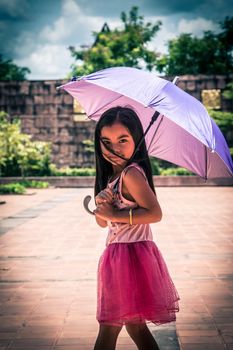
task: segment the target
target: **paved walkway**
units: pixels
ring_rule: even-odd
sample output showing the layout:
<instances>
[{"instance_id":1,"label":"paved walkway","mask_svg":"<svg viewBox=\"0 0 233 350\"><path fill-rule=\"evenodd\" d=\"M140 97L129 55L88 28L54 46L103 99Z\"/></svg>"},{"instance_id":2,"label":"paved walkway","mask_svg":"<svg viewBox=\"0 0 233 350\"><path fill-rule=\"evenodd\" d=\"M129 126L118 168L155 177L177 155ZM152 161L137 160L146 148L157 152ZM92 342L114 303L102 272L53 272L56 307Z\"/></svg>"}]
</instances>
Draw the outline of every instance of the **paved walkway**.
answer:
<instances>
[{"instance_id":1,"label":"paved walkway","mask_svg":"<svg viewBox=\"0 0 233 350\"><path fill-rule=\"evenodd\" d=\"M104 247L106 231L98 227L91 216L87 215L82 206L82 200L86 194L91 194L92 189L49 189L45 190L30 190L31 195L17 196L1 196L0 200L6 200L6 204L0 206L0 324L0 350L92 350L99 324L95 321L96 296L96 270L99 257ZM233 350L233 265L232 214L233 188L210 187L200 188L158 188L157 192L164 214L162 223L152 225L155 240L166 261L181 298L180 311L177 317L177 322L163 327L150 326L151 330L158 341L162 350ZM137 350L123 328L118 341L117 350Z\"/></svg>"}]
</instances>

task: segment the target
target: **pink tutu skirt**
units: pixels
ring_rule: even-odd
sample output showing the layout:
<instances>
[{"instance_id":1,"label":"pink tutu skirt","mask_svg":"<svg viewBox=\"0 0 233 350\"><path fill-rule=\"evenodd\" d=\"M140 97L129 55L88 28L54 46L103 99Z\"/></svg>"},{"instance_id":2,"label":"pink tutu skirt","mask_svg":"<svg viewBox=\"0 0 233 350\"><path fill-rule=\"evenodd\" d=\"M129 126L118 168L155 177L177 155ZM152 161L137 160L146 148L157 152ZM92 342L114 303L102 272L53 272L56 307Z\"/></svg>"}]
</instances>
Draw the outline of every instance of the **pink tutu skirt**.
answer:
<instances>
[{"instance_id":1,"label":"pink tutu skirt","mask_svg":"<svg viewBox=\"0 0 233 350\"><path fill-rule=\"evenodd\" d=\"M158 325L173 321L175 321L176 317L175 313L179 311L178 301L179 296L172 281L162 255L153 241L140 241L129 243L115 243L108 245L100 259L98 270L98 289L97 312L97 320L101 323L112 325L123 325L129 323L139 323L152 322Z\"/></svg>"}]
</instances>

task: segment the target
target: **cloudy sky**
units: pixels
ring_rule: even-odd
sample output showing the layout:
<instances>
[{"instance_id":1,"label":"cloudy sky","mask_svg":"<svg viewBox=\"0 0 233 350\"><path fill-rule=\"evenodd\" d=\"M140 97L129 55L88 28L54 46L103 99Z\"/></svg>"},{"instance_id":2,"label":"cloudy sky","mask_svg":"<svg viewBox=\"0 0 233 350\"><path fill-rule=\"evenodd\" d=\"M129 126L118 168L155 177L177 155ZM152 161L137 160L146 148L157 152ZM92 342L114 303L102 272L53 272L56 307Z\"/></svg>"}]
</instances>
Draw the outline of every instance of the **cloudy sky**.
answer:
<instances>
[{"instance_id":1,"label":"cloudy sky","mask_svg":"<svg viewBox=\"0 0 233 350\"><path fill-rule=\"evenodd\" d=\"M29 67L31 71L29 79L35 80L64 78L70 70L70 66L74 61L68 49L69 46L91 45L94 39L91 32L100 30L106 21L112 30L116 27L120 28L122 24L120 17L122 11L128 12L133 5L139 6L139 14L144 15L145 21L155 22L160 19L163 26L149 46L160 52L166 52L166 40L173 38L183 32L189 32L199 37L204 30L218 30L218 22L233 13L233 0L113 0L0 0L0 52L4 57L13 59L18 65Z\"/></svg>"}]
</instances>

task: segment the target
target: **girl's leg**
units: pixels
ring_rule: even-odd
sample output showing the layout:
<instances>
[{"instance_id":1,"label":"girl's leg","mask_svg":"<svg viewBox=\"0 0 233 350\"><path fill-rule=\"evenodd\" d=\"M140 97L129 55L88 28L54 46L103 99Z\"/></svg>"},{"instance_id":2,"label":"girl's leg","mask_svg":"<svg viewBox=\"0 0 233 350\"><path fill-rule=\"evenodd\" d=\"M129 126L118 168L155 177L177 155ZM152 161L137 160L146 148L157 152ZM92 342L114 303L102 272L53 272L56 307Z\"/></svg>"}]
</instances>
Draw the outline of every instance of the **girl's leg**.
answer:
<instances>
[{"instance_id":1,"label":"girl's leg","mask_svg":"<svg viewBox=\"0 0 233 350\"><path fill-rule=\"evenodd\" d=\"M94 348L94 350L115 350L117 338L122 328L122 326L113 326L100 324L98 338L97 336L96 342Z\"/></svg>"},{"instance_id":2,"label":"girl's leg","mask_svg":"<svg viewBox=\"0 0 233 350\"><path fill-rule=\"evenodd\" d=\"M137 346L139 350L159 350L159 348L156 342L146 324L129 324L125 326L128 333Z\"/></svg>"}]
</instances>

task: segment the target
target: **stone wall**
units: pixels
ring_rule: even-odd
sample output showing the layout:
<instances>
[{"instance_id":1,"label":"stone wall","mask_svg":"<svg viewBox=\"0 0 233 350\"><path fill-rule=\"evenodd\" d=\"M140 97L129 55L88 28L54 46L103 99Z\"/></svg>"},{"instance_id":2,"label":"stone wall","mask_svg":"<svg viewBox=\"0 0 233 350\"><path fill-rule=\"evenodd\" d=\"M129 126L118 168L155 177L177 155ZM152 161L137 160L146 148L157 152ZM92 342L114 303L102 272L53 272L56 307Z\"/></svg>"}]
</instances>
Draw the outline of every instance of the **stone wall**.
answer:
<instances>
[{"instance_id":1,"label":"stone wall","mask_svg":"<svg viewBox=\"0 0 233 350\"><path fill-rule=\"evenodd\" d=\"M22 125L22 132L27 133L32 135L34 140L44 141L48 141L52 143L52 160L56 165L60 167L68 165L72 167L79 166L88 167L93 165L93 155L89 152L85 152L82 142L88 139L93 139L94 126L94 122L88 121L75 122L73 111L73 98L68 94L55 88L65 82L63 81L35 81L15 82L11 82L0 82L0 110L6 111L12 118L16 116L20 117Z\"/></svg>"},{"instance_id":2,"label":"stone wall","mask_svg":"<svg viewBox=\"0 0 233 350\"><path fill-rule=\"evenodd\" d=\"M11 119L16 116L21 118L22 126L22 132L31 134L34 140L47 141L52 142L52 160L57 166L86 167L92 166L94 162L94 158L92 153L86 151L83 141L88 140L93 140L94 127L95 123L91 121L76 121L78 116L74 114L73 99L69 94L61 90L57 90L56 87L66 82L57 79L56 81L33 81L17 82L13 81L7 82L0 82L0 110L8 113ZM200 100L202 90L219 89L224 90L227 84L232 80L233 76L182 76L179 81L178 86ZM226 100L221 95L221 109L225 111L233 111L233 105L232 101ZM171 81L174 77L165 77Z\"/></svg>"}]
</instances>

